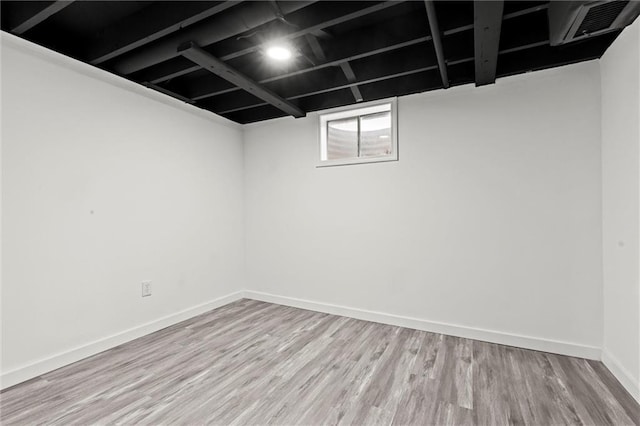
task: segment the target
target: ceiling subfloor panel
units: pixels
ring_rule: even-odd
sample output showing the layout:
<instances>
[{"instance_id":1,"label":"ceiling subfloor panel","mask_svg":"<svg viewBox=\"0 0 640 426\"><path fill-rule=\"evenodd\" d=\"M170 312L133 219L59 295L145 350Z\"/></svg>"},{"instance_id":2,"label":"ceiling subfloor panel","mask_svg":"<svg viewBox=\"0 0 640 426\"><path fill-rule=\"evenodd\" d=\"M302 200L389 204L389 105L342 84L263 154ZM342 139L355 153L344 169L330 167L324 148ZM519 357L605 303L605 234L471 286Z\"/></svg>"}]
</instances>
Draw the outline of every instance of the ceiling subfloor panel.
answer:
<instances>
[{"instance_id":1,"label":"ceiling subfloor panel","mask_svg":"<svg viewBox=\"0 0 640 426\"><path fill-rule=\"evenodd\" d=\"M223 116L231 120L242 124L246 124L261 121L277 118L284 117L287 115L280 110L270 105L265 105L254 108L243 110L227 114L223 114Z\"/></svg>"},{"instance_id":2,"label":"ceiling subfloor panel","mask_svg":"<svg viewBox=\"0 0 640 426\"><path fill-rule=\"evenodd\" d=\"M468 62L459 63L455 65L448 65L448 74L451 87L460 85L469 84L474 82L474 73L475 73L473 61L466 61Z\"/></svg>"},{"instance_id":3,"label":"ceiling subfloor panel","mask_svg":"<svg viewBox=\"0 0 640 426\"><path fill-rule=\"evenodd\" d=\"M520 46L524 46L539 42L548 40L549 36L548 20L546 9L536 12L504 21L502 25L500 43L499 47L501 51L516 48Z\"/></svg>"},{"instance_id":4,"label":"ceiling subfloor panel","mask_svg":"<svg viewBox=\"0 0 640 426\"><path fill-rule=\"evenodd\" d=\"M423 2L417 1L409 1L403 2L399 1L393 2L384 2L391 6L377 12L366 15L362 17L325 28L327 31L336 36L340 36L347 33L360 30L365 27L372 26L385 27L388 21L399 16L406 16L418 13L424 13L424 6ZM369 2L361 2L364 3L371 3Z\"/></svg>"},{"instance_id":5,"label":"ceiling subfloor panel","mask_svg":"<svg viewBox=\"0 0 640 426\"><path fill-rule=\"evenodd\" d=\"M188 76L178 77L174 80L184 88L185 96L197 101L203 99L213 96L217 93L226 93L229 91L235 91L240 90L237 86L226 80L206 70L201 70L205 72L201 76L200 72L187 75Z\"/></svg>"},{"instance_id":6,"label":"ceiling subfloor panel","mask_svg":"<svg viewBox=\"0 0 640 426\"><path fill-rule=\"evenodd\" d=\"M76 0L68 6L58 12L31 30L35 33L50 34L54 31L62 31L67 33L76 37L89 37L116 23L131 14L147 7L153 3L152 1L115 1L103 0L81 1Z\"/></svg>"},{"instance_id":7,"label":"ceiling subfloor panel","mask_svg":"<svg viewBox=\"0 0 640 426\"><path fill-rule=\"evenodd\" d=\"M562 46L557 46L553 47L548 45L501 55L498 61L497 75L501 77L561 66L583 61L600 58L604 52L620 33L616 32L598 37Z\"/></svg>"},{"instance_id":8,"label":"ceiling subfloor panel","mask_svg":"<svg viewBox=\"0 0 640 426\"><path fill-rule=\"evenodd\" d=\"M414 45L381 54L368 57L351 62L351 65L355 74L359 81L364 81L381 77L414 70L427 67L437 67L437 61L432 43L430 42L426 42Z\"/></svg>"},{"instance_id":9,"label":"ceiling subfloor panel","mask_svg":"<svg viewBox=\"0 0 640 426\"><path fill-rule=\"evenodd\" d=\"M342 70L338 67L327 67L319 70L291 77L285 80L279 80L264 84L266 87L285 97L289 97L324 89L331 87L341 86L349 83Z\"/></svg>"},{"instance_id":10,"label":"ceiling subfloor panel","mask_svg":"<svg viewBox=\"0 0 640 426\"><path fill-rule=\"evenodd\" d=\"M450 61L454 61L466 58L474 58L474 35L473 30L468 30L466 31L459 32L443 37L442 41L445 57Z\"/></svg>"},{"instance_id":11,"label":"ceiling subfloor panel","mask_svg":"<svg viewBox=\"0 0 640 426\"><path fill-rule=\"evenodd\" d=\"M473 1L460 1L458 2L435 2L435 8L440 30L445 33L448 31L461 27L473 24L474 14Z\"/></svg>"},{"instance_id":12,"label":"ceiling subfloor panel","mask_svg":"<svg viewBox=\"0 0 640 426\"><path fill-rule=\"evenodd\" d=\"M381 99L396 96L406 95L436 89L442 87L442 81L438 69L427 71L391 79L375 83L359 86L362 93L366 101Z\"/></svg>"},{"instance_id":13,"label":"ceiling subfloor panel","mask_svg":"<svg viewBox=\"0 0 640 426\"><path fill-rule=\"evenodd\" d=\"M319 95L315 95L299 99L299 105L306 111L314 111L347 105L354 104L353 93L348 89L336 90L338 91L331 92L331 96Z\"/></svg>"},{"instance_id":14,"label":"ceiling subfloor panel","mask_svg":"<svg viewBox=\"0 0 640 426\"><path fill-rule=\"evenodd\" d=\"M255 106L256 105L260 105L266 103L261 99L244 90L240 90L197 101L200 107L220 113L222 112Z\"/></svg>"}]
</instances>

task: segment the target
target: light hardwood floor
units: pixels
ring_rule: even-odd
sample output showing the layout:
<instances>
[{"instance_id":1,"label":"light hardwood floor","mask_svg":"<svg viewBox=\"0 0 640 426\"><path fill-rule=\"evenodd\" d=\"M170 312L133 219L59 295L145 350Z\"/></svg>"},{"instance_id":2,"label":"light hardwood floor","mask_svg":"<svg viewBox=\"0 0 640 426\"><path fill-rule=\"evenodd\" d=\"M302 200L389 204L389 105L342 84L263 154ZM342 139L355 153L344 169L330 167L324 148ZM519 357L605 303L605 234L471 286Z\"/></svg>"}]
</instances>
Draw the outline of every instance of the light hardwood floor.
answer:
<instances>
[{"instance_id":1,"label":"light hardwood floor","mask_svg":"<svg viewBox=\"0 0 640 426\"><path fill-rule=\"evenodd\" d=\"M380 324L244 299L107 351L3 391L0 395L1 424L210 424L368 424L426 425L431 424L536 424L639 424L640 408L600 362L550 354Z\"/></svg>"}]
</instances>

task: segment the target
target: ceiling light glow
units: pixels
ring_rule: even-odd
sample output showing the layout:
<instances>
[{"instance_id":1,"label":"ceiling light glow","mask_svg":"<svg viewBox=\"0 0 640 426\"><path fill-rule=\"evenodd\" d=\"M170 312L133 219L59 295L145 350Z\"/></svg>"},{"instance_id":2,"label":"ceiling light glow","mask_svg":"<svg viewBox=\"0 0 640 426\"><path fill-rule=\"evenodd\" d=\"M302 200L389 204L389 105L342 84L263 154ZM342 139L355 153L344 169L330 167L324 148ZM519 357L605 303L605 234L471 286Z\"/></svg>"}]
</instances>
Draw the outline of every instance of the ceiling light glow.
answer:
<instances>
[{"instance_id":1,"label":"ceiling light glow","mask_svg":"<svg viewBox=\"0 0 640 426\"><path fill-rule=\"evenodd\" d=\"M292 55L291 50L286 47L282 46L272 46L267 48L266 52L267 56L275 60L284 61L290 59Z\"/></svg>"}]
</instances>

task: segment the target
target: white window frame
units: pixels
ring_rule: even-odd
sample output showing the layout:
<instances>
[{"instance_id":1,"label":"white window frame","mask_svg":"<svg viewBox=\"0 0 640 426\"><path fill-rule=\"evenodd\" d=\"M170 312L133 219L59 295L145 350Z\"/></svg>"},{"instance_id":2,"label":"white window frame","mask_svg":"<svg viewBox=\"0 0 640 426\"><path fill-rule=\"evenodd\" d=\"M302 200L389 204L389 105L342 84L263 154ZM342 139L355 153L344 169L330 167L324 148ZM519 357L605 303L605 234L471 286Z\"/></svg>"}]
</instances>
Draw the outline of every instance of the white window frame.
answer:
<instances>
[{"instance_id":1,"label":"white window frame","mask_svg":"<svg viewBox=\"0 0 640 426\"><path fill-rule=\"evenodd\" d=\"M319 114L318 151L318 162L316 167L325 167L347 165L373 163L393 161L398 161L398 137L397 114L397 98L386 99L331 109L324 111ZM322 158L326 156L327 148L327 122L336 120L361 116L386 111L386 105L390 105L391 115L391 153L386 155L373 157L360 157L329 160Z\"/></svg>"}]
</instances>

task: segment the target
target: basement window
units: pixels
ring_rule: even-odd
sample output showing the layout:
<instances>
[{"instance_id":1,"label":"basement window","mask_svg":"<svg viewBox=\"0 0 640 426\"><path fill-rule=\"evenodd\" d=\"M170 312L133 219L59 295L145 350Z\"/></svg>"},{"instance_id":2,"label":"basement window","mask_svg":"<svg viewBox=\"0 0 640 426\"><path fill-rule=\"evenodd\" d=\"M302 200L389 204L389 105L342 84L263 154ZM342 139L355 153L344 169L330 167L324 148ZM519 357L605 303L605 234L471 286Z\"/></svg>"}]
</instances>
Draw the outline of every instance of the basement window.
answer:
<instances>
[{"instance_id":1,"label":"basement window","mask_svg":"<svg viewBox=\"0 0 640 426\"><path fill-rule=\"evenodd\" d=\"M334 109L320 115L320 159L318 167L379 162L398 160L397 137L397 100L393 99L344 108Z\"/></svg>"}]
</instances>

